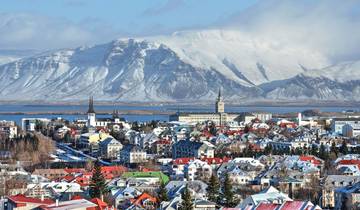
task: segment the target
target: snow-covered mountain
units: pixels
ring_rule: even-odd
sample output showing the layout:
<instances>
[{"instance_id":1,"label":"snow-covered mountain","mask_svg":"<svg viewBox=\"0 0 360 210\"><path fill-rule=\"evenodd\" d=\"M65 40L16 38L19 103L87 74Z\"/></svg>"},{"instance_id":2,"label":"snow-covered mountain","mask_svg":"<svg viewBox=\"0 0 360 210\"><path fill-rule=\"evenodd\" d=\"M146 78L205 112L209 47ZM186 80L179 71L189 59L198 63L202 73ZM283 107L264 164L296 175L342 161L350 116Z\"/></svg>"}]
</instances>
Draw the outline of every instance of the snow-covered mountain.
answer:
<instances>
[{"instance_id":1,"label":"snow-covered mountain","mask_svg":"<svg viewBox=\"0 0 360 210\"><path fill-rule=\"evenodd\" d=\"M148 37L135 39L122 39L99 45L94 46L48 52L14 61L0 66L0 100L84 100L91 94L99 100L136 101L162 101L213 100L219 88L222 88L226 99L234 101L250 100L255 98L282 99L310 98L329 99L342 96L355 99L359 77L355 77L353 71L358 68L359 63L350 63L327 67L331 64L325 56L313 49L308 49L301 46L286 46L274 41L251 37L238 31L217 30L179 32L169 36ZM338 73L349 68L347 76L354 80L349 83L344 73Z\"/></svg>"},{"instance_id":2,"label":"snow-covered mountain","mask_svg":"<svg viewBox=\"0 0 360 210\"><path fill-rule=\"evenodd\" d=\"M259 86L264 92L264 97L271 99L304 99L327 100L348 100L359 101L360 97L360 61L353 62L345 62L335 65L327 67L322 69L305 72L286 80L273 81L273 82L261 85Z\"/></svg>"}]
</instances>

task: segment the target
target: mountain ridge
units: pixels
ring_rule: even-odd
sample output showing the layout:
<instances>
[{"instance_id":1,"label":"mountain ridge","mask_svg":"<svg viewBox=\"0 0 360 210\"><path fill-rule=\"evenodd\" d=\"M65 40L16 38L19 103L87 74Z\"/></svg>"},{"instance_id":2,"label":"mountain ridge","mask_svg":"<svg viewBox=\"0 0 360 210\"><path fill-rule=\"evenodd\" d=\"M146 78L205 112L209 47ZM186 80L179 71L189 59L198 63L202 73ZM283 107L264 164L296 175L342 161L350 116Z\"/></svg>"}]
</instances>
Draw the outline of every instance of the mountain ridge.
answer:
<instances>
[{"instance_id":1,"label":"mountain ridge","mask_svg":"<svg viewBox=\"0 0 360 210\"><path fill-rule=\"evenodd\" d=\"M179 102L188 101L211 100L216 96L218 89L222 88L227 100L237 102L245 100L292 100L305 99L328 100L353 100L357 101L360 95L360 62L350 62L333 65L323 56L318 52L296 46L292 48L287 46L281 46L275 42L269 42L248 37L240 32L211 30L209 31L176 33L168 37L150 37L131 39L118 39L108 43L91 46L51 51L20 59L0 66L0 100L37 100L60 101L83 100L93 94L98 100L113 101L132 101L149 102L154 101Z\"/></svg>"}]
</instances>

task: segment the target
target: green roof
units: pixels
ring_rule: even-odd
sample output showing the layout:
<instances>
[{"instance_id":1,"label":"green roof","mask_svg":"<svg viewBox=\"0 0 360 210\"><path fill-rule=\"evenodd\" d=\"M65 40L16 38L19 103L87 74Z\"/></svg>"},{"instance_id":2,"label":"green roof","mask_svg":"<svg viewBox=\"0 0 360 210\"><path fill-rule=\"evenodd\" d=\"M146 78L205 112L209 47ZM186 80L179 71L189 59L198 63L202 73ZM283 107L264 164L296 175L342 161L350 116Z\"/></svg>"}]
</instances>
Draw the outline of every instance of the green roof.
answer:
<instances>
[{"instance_id":1,"label":"green roof","mask_svg":"<svg viewBox=\"0 0 360 210\"><path fill-rule=\"evenodd\" d=\"M159 171L152 171L150 172L127 172L123 173L122 178L141 178L152 177L156 177L160 179L162 183L167 184L165 183L169 182L169 177L163 173Z\"/></svg>"}]
</instances>

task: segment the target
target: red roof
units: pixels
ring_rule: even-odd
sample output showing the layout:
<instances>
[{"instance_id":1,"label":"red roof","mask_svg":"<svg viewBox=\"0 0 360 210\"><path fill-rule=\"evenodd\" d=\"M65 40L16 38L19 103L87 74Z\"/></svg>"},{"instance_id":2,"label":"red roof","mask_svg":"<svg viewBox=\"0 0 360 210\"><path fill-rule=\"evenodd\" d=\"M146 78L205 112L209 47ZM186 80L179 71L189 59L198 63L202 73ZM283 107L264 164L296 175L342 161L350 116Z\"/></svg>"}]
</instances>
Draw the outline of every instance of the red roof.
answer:
<instances>
[{"instance_id":1,"label":"red roof","mask_svg":"<svg viewBox=\"0 0 360 210\"><path fill-rule=\"evenodd\" d=\"M50 204L54 203L54 201L50 199L43 199L43 200L36 198L28 197L24 195L20 194L13 196L8 196L8 199L14 203L17 204L28 203L45 204L49 205Z\"/></svg>"},{"instance_id":2,"label":"red roof","mask_svg":"<svg viewBox=\"0 0 360 210\"><path fill-rule=\"evenodd\" d=\"M72 197L71 200L79 200L83 199L83 197L79 195L76 195Z\"/></svg>"},{"instance_id":3,"label":"red roof","mask_svg":"<svg viewBox=\"0 0 360 210\"><path fill-rule=\"evenodd\" d=\"M174 160L173 159L173 164L180 165L188 164L190 161L196 159L194 158L178 158Z\"/></svg>"},{"instance_id":4,"label":"red roof","mask_svg":"<svg viewBox=\"0 0 360 210\"><path fill-rule=\"evenodd\" d=\"M67 175L63 177L60 179L67 182L70 182L74 180L76 178L72 175Z\"/></svg>"},{"instance_id":5,"label":"red roof","mask_svg":"<svg viewBox=\"0 0 360 210\"><path fill-rule=\"evenodd\" d=\"M131 202L133 205L139 206L143 206L142 205L145 200L149 200L154 203L158 202L157 201L157 198L150 195L146 193L143 193L135 199L132 199Z\"/></svg>"},{"instance_id":6,"label":"red roof","mask_svg":"<svg viewBox=\"0 0 360 210\"><path fill-rule=\"evenodd\" d=\"M256 207L256 210L274 210L278 208L279 206L278 204L268 203L263 203L265 202L261 203Z\"/></svg>"},{"instance_id":7,"label":"red roof","mask_svg":"<svg viewBox=\"0 0 360 210\"><path fill-rule=\"evenodd\" d=\"M357 165L360 170L360 160L352 159L350 160L340 160L338 164L341 165Z\"/></svg>"},{"instance_id":8,"label":"red roof","mask_svg":"<svg viewBox=\"0 0 360 210\"><path fill-rule=\"evenodd\" d=\"M143 172L147 172L156 171L156 170L144 167L140 166L139 169L139 171Z\"/></svg>"},{"instance_id":9,"label":"red roof","mask_svg":"<svg viewBox=\"0 0 360 210\"><path fill-rule=\"evenodd\" d=\"M86 170L83 168L65 168L64 170L68 173L70 174L79 173L84 173Z\"/></svg>"},{"instance_id":10,"label":"red roof","mask_svg":"<svg viewBox=\"0 0 360 210\"><path fill-rule=\"evenodd\" d=\"M101 169L102 173L115 173L113 172L119 173L123 173L127 171L127 168L123 166L102 166Z\"/></svg>"},{"instance_id":11,"label":"red roof","mask_svg":"<svg viewBox=\"0 0 360 210\"><path fill-rule=\"evenodd\" d=\"M303 201L287 201L281 206L281 210L298 210L302 209L303 205L304 207L305 202Z\"/></svg>"},{"instance_id":12,"label":"red roof","mask_svg":"<svg viewBox=\"0 0 360 210\"><path fill-rule=\"evenodd\" d=\"M231 160L231 158L223 157L225 158L220 158L214 157L216 158L203 158L202 161L204 161L208 163L209 165L214 164L219 164L227 162L230 160Z\"/></svg>"},{"instance_id":13,"label":"red roof","mask_svg":"<svg viewBox=\"0 0 360 210\"><path fill-rule=\"evenodd\" d=\"M340 160L338 164L343 165L359 165L360 164L360 160L352 159L350 160Z\"/></svg>"},{"instance_id":14,"label":"red roof","mask_svg":"<svg viewBox=\"0 0 360 210\"><path fill-rule=\"evenodd\" d=\"M321 165L322 163L320 160L313 156L300 156L299 160L300 159L302 161L304 161L312 163L316 165Z\"/></svg>"},{"instance_id":15,"label":"red roof","mask_svg":"<svg viewBox=\"0 0 360 210\"><path fill-rule=\"evenodd\" d=\"M107 208L108 206L109 205L100 199L98 198L94 198L90 200L91 202L96 204L98 207L97 209L102 210Z\"/></svg>"}]
</instances>

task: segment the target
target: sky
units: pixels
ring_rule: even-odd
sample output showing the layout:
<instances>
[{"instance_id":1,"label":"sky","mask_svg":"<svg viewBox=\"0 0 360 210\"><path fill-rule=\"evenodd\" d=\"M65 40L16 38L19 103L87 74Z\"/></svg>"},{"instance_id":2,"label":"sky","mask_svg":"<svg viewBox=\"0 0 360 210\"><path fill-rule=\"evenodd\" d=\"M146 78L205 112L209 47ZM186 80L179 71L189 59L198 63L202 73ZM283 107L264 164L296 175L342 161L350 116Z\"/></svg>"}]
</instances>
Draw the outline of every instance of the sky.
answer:
<instances>
[{"instance_id":1,"label":"sky","mask_svg":"<svg viewBox=\"0 0 360 210\"><path fill-rule=\"evenodd\" d=\"M225 29L239 30L252 36L275 40L284 45L300 44L321 51L334 61L342 61L360 59L360 1L356 0L0 0L0 49L50 49L72 47L107 42L119 38L160 35L168 35L177 31L188 30Z\"/></svg>"},{"instance_id":2,"label":"sky","mask_svg":"<svg viewBox=\"0 0 360 210\"><path fill-rule=\"evenodd\" d=\"M215 24L228 17L245 9L254 4L257 0L226 0L224 1L214 0L120 0L5 0L0 0L0 44L0 48L46 48L67 47L95 42L102 42L121 37L130 37L169 34L176 31L197 28L205 28Z\"/></svg>"}]
</instances>

